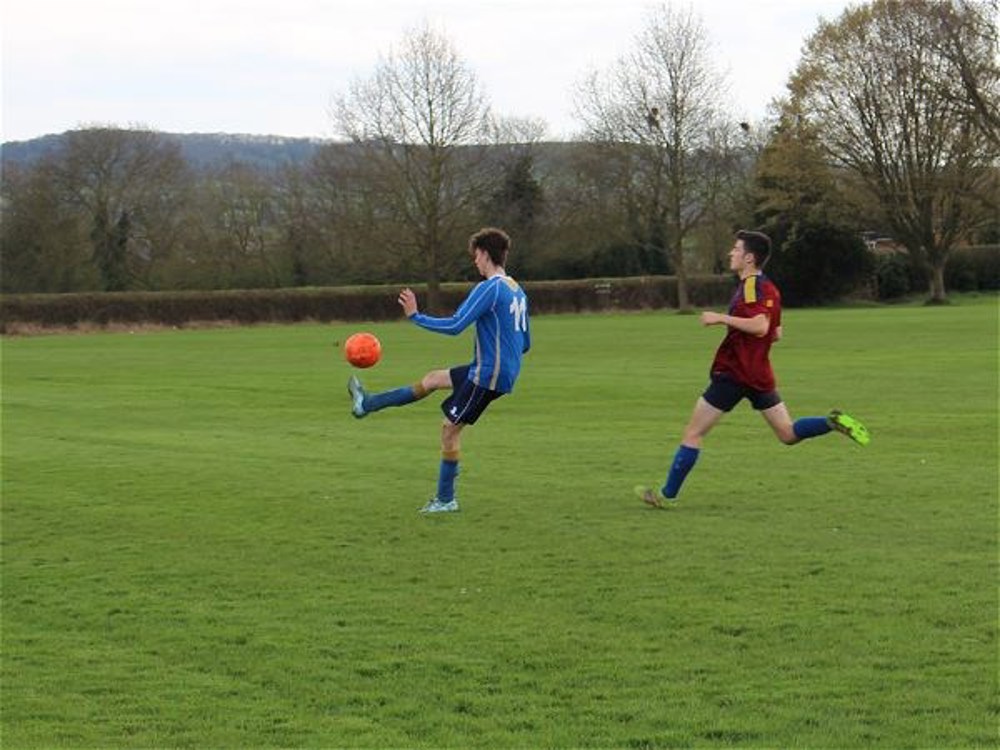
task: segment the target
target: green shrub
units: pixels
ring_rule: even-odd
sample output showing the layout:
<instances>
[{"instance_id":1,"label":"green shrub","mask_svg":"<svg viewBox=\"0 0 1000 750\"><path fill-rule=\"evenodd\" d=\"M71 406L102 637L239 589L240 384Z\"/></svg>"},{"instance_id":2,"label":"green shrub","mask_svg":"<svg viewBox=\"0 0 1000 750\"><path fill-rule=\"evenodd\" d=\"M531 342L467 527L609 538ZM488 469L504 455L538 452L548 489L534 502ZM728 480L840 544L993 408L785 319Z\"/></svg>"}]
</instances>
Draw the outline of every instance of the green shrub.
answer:
<instances>
[{"instance_id":1,"label":"green shrub","mask_svg":"<svg viewBox=\"0 0 1000 750\"><path fill-rule=\"evenodd\" d=\"M1000 290L1000 245L979 245L962 247L954 250L949 257L945 269L945 286L948 291L958 292ZM875 277L878 300L896 299L925 289L927 284L925 272L917 266L907 253L888 253L875 255Z\"/></svg>"},{"instance_id":2,"label":"green shrub","mask_svg":"<svg viewBox=\"0 0 1000 750\"><path fill-rule=\"evenodd\" d=\"M854 232L829 224L817 222L803 223L794 224L784 241L775 247L766 272L780 286L785 304L792 306L829 303L855 292L872 274L872 257L863 242Z\"/></svg>"},{"instance_id":3,"label":"green shrub","mask_svg":"<svg viewBox=\"0 0 1000 750\"><path fill-rule=\"evenodd\" d=\"M952 252L945 269L945 280L946 288L957 291L1000 290L1000 245L979 245L960 248Z\"/></svg>"},{"instance_id":4,"label":"green shrub","mask_svg":"<svg viewBox=\"0 0 1000 750\"><path fill-rule=\"evenodd\" d=\"M182 326L196 322L279 323L306 321L368 321L397 319L401 313L396 300L398 285L381 286L227 291L141 292L5 295L0 300L0 332L8 332L14 324L66 328L88 325L155 325ZM653 276L649 277L527 282L524 286L530 297L532 314L592 311L611 309L654 309L677 306L677 283L675 277ZM713 306L726 304L733 284L730 276L706 276L689 279L689 295L693 306ZM441 286L441 304L445 310L454 310L471 288L472 283L449 283ZM413 285L423 301L426 297L426 286Z\"/></svg>"},{"instance_id":5,"label":"green shrub","mask_svg":"<svg viewBox=\"0 0 1000 750\"><path fill-rule=\"evenodd\" d=\"M910 293L913 289L911 268L912 264L908 255L904 253L887 253L875 255L875 264L876 295L879 300L888 300L902 297Z\"/></svg>"}]
</instances>

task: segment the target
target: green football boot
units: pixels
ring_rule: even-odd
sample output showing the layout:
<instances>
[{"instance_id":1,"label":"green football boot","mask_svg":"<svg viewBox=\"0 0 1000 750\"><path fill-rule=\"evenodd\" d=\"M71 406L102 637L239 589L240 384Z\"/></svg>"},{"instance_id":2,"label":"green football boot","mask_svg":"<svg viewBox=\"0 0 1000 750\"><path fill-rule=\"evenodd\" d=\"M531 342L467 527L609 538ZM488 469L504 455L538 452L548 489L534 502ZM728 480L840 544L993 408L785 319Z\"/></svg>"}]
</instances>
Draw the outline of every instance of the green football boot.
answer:
<instances>
[{"instance_id":1,"label":"green football boot","mask_svg":"<svg viewBox=\"0 0 1000 750\"><path fill-rule=\"evenodd\" d=\"M838 410L832 410L828 417L828 421L833 428L851 439L862 446L868 445L871 438L868 429L857 419L849 415Z\"/></svg>"},{"instance_id":2,"label":"green football boot","mask_svg":"<svg viewBox=\"0 0 1000 750\"><path fill-rule=\"evenodd\" d=\"M674 504L676 500L672 498L666 498L660 490L641 485L634 487L634 494L647 505L653 508L659 509L663 509L668 505Z\"/></svg>"}]
</instances>

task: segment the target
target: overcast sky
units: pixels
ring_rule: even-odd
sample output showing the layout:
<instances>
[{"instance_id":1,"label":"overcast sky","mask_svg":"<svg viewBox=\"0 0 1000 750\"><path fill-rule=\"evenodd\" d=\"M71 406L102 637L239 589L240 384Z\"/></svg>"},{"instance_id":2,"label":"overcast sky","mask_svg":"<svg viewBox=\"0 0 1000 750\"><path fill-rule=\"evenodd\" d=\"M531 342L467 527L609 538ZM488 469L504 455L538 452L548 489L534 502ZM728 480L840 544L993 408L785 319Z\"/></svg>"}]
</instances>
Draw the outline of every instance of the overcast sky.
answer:
<instances>
[{"instance_id":1,"label":"overcast sky","mask_svg":"<svg viewBox=\"0 0 1000 750\"><path fill-rule=\"evenodd\" d=\"M329 112L331 102L354 78L367 78L380 56L399 44L405 32L426 23L447 36L474 71L497 114L544 119L550 138L570 138L580 129L573 116L573 87L589 70L605 68L631 46L654 4L635 0L0 0L2 39L2 141L24 140L89 124L139 125L166 132L219 132L336 138ZM771 99L782 94L806 38L816 30L819 19L835 20L848 5L847 0L700 0L693 5L706 24L719 71L728 77L735 119L762 118Z\"/></svg>"}]
</instances>

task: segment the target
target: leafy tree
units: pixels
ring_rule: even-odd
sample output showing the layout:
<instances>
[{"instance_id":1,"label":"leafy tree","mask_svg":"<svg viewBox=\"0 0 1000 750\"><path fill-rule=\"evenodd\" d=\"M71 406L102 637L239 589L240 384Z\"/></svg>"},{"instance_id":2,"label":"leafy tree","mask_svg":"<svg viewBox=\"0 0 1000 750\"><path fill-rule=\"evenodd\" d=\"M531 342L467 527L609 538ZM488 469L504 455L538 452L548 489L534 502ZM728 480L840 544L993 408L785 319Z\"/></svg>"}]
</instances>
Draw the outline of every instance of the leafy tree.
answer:
<instances>
[{"instance_id":1,"label":"leafy tree","mask_svg":"<svg viewBox=\"0 0 1000 750\"><path fill-rule=\"evenodd\" d=\"M810 220L828 220L840 212L844 199L838 192L835 171L828 162L819 140L818 129L803 118L800 113L790 112L790 105L786 102L785 111L772 130L771 137L763 148L756 165L754 195L754 201L757 214L763 221L779 220L787 223Z\"/></svg>"},{"instance_id":2,"label":"leafy tree","mask_svg":"<svg viewBox=\"0 0 1000 750\"><path fill-rule=\"evenodd\" d=\"M824 152L833 165L851 173L880 208L891 231L927 270L932 302L945 301L944 268L951 250L996 210L989 191L992 165L998 151L985 132L969 116L970 106L958 106L948 81L954 70L952 62L932 42L941 27L936 18L942 2L917 3L900 0L875 0L872 4L847 9L836 22L824 22L806 44L802 58L790 84L792 107L811 125ZM990 48L977 36L979 25L959 24L952 28L962 36L965 49L975 62L969 69L975 75L991 67L977 58ZM997 97L996 80L976 80L975 88L992 101ZM944 0L958 18L968 4Z\"/></svg>"},{"instance_id":3,"label":"leafy tree","mask_svg":"<svg viewBox=\"0 0 1000 750\"><path fill-rule=\"evenodd\" d=\"M766 227L776 244L776 249L769 262L767 273L780 282L784 300L790 305L803 305L835 301L855 291L872 276L873 258L858 233L839 225L813 219L787 224L772 223Z\"/></svg>"},{"instance_id":4,"label":"leafy tree","mask_svg":"<svg viewBox=\"0 0 1000 750\"><path fill-rule=\"evenodd\" d=\"M534 244L539 234L545 208L544 190L535 173L535 156L530 150L524 150L500 166L501 177L484 205L484 223L505 228L515 240L515 262L522 268L529 264Z\"/></svg>"},{"instance_id":5,"label":"leafy tree","mask_svg":"<svg viewBox=\"0 0 1000 750\"><path fill-rule=\"evenodd\" d=\"M783 102L784 111L774 126L757 163L755 183L755 202L758 219L774 242L775 251L767 271L780 281L785 300L792 305L829 302L855 291L871 280L873 259L861 237L861 229L868 221L865 206L856 200L857 186L849 174L832 168L825 157L816 128L794 111L788 102Z\"/></svg>"},{"instance_id":6,"label":"leafy tree","mask_svg":"<svg viewBox=\"0 0 1000 750\"><path fill-rule=\"evenodd\" d=\"M122 291L128 288L129 280L127 267L128 253L128 242L131 230L131 223L128 212L123 210L112 226L108 226L109 217L104 211L94 216L94 225L90 235L94 246L94 259L106 291Z\"/></svg>"},{"instance_id":7,"label":"leafy tree","mask_svg":"<svg viewBox=\"0 0 1000 750\"><path fill-rule=\"evenodd\" d=\"M493 220L488 223L509 228L519 235L530 230L539 217L543 207L543 193L541 185L533 173L534 158L529 152L518 157L503 169L502 177L490 196L486 206L487 215Z\"/></svg>"}]
</instances>

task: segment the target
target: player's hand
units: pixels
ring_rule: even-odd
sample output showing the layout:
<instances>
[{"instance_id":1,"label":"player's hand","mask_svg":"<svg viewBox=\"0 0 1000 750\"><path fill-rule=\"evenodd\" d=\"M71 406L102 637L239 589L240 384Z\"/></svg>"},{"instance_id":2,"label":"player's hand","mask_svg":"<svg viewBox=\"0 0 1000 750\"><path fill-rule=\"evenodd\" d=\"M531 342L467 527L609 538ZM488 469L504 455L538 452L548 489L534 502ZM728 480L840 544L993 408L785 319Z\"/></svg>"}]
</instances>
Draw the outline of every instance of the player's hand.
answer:
<instances>
[{"instance_id":1,"label":"player's hand","mask_svg":"<svg viewBox=\"0 0 1000 750\"><path fill-rule=\"evenodd\" d=\"M415 293L409 288L405 288L399 293L398 300L407 318L411 317L418 312L417 299Z\"/></svg>"},{"instance_id":2,"label":"player's hand","mask_svg":"<svg viewBox=\"0 0 1000 750\"><path fill-rule=\"evenodd\" d=\"M722 314L711 311L703 311L700 316L701 322L704 326L716 325L724 322L724 317Z\"/></svg>"}]
</instances>

